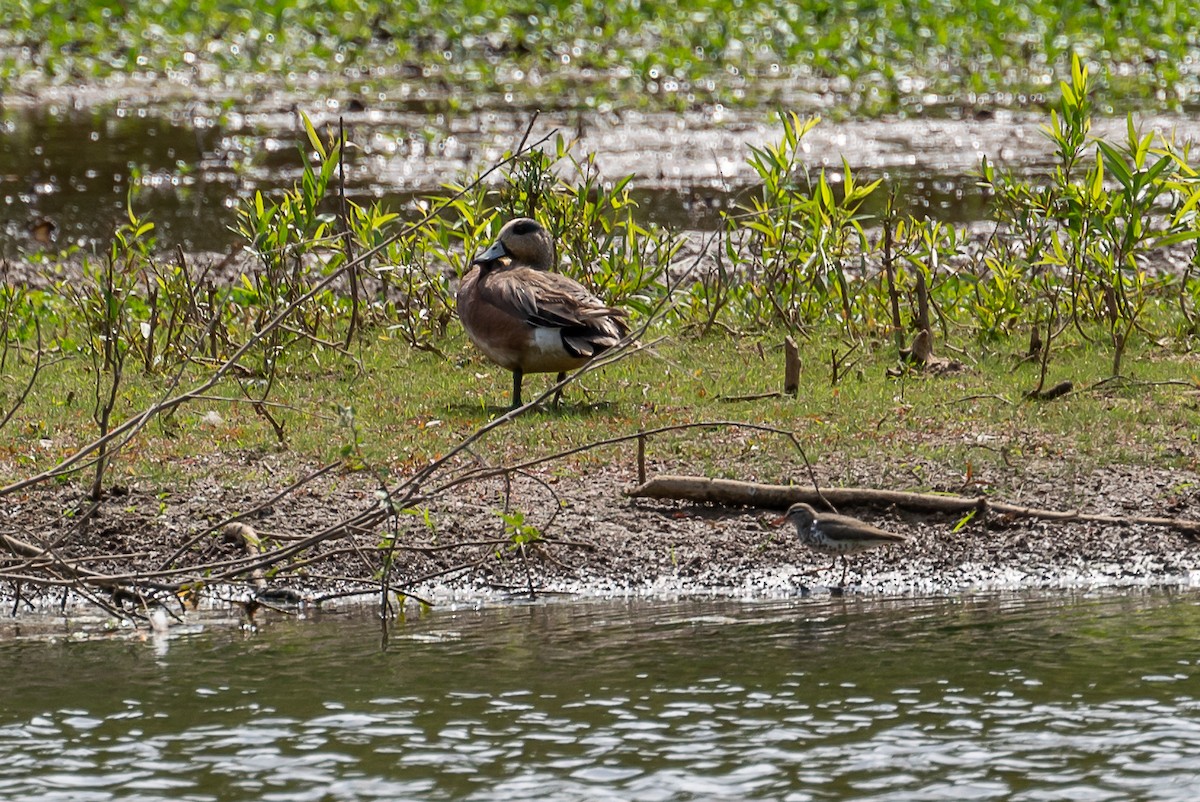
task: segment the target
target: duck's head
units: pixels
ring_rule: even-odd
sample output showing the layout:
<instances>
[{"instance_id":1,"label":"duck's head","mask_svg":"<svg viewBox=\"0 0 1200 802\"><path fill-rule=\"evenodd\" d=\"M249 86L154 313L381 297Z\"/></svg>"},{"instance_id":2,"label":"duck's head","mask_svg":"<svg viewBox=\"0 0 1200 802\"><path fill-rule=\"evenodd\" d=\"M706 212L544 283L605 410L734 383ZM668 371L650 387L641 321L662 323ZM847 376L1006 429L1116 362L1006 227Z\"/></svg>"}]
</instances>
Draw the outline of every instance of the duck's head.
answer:
<instances>
[{"instance_id":1,"label":"duck's head","mask_svg":"<svg viewBox=\"0 0 1200 802\"><path fill-rule=\"evenodd\" d=\"M510 263L541 270L551 270L556 262L554 243L548 231L535 220L528 218L516 218L505 224L500 231L495 242L485 251L472 260L472 265L479 265L485 269L497 266L501 259L507 259Z\"/></svg>"}]
</instances>

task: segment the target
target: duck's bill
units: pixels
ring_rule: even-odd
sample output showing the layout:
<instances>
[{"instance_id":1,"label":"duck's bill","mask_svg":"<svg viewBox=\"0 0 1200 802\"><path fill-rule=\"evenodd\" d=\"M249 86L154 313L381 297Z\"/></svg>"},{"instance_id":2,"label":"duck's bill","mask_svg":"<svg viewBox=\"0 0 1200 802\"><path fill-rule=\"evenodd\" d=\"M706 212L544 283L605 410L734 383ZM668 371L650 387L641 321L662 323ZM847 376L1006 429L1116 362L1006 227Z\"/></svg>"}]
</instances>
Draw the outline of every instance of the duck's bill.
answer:
<instances>
[{"instance_id":1,"label":"duck's bill","mask_svg":"<svg viewBox=\"0 0 1200 802\"><path fill-rule=\"evenodd\" d=\"M496 242L485 251L472 260L471 265L479 265L492 262L508 255L502 243Z\"/></svg>"}]
</instances>

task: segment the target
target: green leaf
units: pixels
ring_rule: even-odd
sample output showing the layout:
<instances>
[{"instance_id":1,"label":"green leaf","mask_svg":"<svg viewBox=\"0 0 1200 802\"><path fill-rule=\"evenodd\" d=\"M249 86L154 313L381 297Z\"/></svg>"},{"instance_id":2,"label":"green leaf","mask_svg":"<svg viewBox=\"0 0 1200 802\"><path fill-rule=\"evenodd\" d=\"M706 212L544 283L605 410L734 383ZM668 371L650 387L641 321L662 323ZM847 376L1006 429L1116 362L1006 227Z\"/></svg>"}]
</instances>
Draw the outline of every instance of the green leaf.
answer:
<instances>
[{"instance_id":1,"label":"green leaf","mask_svg":"<svg viewBox=\"0 0 1200 802\"><path fill-rule=\"evenodd\" d=\"M1135 185L1134 177L1130 170L1123 153L1104 141L1098 139L1096 143L1099 151L1103 156L1103 163L1121 185L1127 190L1132 189Z\"/></svg>"},{"instance_id":2,"label":"green leaf","mask_svg":"<svg viewBox=\"0 0 1200 802\"><path fill-rule=\"evenodd\" d=\"M826 179L824 170L822 170L819 180L818 189L821 201L824 208L829 209L834 207L834 201L832 191Z\"/></svg>"},{"instance_id":3,"label":"green leaf","mask_svg":"<svg viewBox=\"0 0 1200 802\"><path fill-rule=\"evenodd\" d=\"M961 518L952 529L952 533L956 533L960 531L968 525L973 520L977 513L977 509L973 509Z\"/></svg>"},{"instance_id":4,"label":"green leaf","mask_svg":"<svg viewBox=\"0 0 1200 802\"><path fill-rule=\"evenodd\" d=\"M1153 248L1162 248L1193 240L1200 239L1200 230L1190 230L1178 232L1153 240Z\"/></svg>"},{"instance_id":5,"label":"green leaf","mask_svg":"<svg viewBox=\"0 0 1200 802\"><path fill-rule=\"evenodd\" d=\"M1060 90L1062 95L1062 99L1064 107L1072 107L1076 106L1076 97L1070 85L1065 82L1060 82Z\"/></svg>"},{"instance_id":6,"label":"green leaf","mask_svg":"<svg viewBox=\"0 0 1200 802\"><path fill-rule=\"evenodd\" d=\"M1177 220L1182 220L1200 201L1200 188L1197 188L1190 194L1185 202L1173 217Z\"/></svg>"},{"instance_id":7,"label":"green leaf","mask_svg":"<svg viewBox=\"0 0 1200 802\"><path fill-rule=\"evenodd\" d=\"M1092 199L1097 200L1104 195L1103 185L1104 169L1105 164L1101 154L1098 150L1095 168L1092 172L1091 179L1088 189Z\"/></svg>"},{"instance_id":8,"label":"green leaf","mask_svg":"<svg viewBox=\"0 0 1200 802\"><path fill-rule=\"evenodd\" d=\"M322 143L310 119L306 113L301 111L301 115L309 141L312 146L318 153L323 161L328 158L327 150Z\"/></svg>"},{"instance_id":9,"label":"green leaf","mask_svg":"<svg viewBox=\"0 0 1200 802\"><path fill-rule=\"evenodd\" d=\"M1145 174L1142 183L1146 185L1155 183L1161 174L1169 167L1173 165L1173 161L1170 157L1164 156L1152 165Z\"/></svg>"}]
</instances>

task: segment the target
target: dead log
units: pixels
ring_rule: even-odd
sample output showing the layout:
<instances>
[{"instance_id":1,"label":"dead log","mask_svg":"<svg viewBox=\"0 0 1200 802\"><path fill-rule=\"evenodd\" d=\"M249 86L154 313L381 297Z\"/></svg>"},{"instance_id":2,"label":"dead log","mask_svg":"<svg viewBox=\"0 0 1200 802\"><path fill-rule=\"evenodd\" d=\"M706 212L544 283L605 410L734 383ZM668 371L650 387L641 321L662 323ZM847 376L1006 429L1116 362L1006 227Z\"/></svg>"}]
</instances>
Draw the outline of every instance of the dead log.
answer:
<instances>
[{"instance_id":1,"label":"dead log","mask_svg":"<svg viewBox=\"0 0 1200 802\"><path fill-rule=\"evenodd\" d=\"M819 493L811 486L761 484L743 481L692 476L660 475L626 491L627 495L636 498L670 499L726 505L749 506L783 509L798 501L821 506L823 496L836 507L895 507L915 512L963 515L975 510L984 520L990 513L1063 522L1073 521L1123 525L1138 524L1173 529L1194 540L1200 539L1200 521L1188 519L1138 516L1117 516L1035 508L995 501L983 496L973 497L948 494L935 494L865 488L822 488Z\"/></svg>"}]
</instances>

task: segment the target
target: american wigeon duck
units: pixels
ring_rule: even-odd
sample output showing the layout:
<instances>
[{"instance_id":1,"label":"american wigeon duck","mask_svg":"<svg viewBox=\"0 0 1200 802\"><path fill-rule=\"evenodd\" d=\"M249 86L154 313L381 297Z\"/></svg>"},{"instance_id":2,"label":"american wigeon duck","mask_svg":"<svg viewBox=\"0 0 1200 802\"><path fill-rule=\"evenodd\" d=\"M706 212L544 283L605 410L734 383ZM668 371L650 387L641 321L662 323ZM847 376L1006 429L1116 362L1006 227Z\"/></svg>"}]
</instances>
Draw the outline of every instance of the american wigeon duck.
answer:
<instances>
[{"instance_id":1,"label":"american wigeon duck","mask_svg":"<svg viewBox=\"0 0 1200 802\"><path fill-rule=\"evenodd\" d=\"M457 294L457 312L470 339L490 360L513 373L512 407L521 407L521 382L526 373L557 372L559 381L597 355L617 344L628 331L623 310L608 306L572 278L549 271L556 265L555 245L547 229L531 218L516 218L503 226L494 244L472 261L473 269L463 278Z\"/></svg>"}]
</instances>

